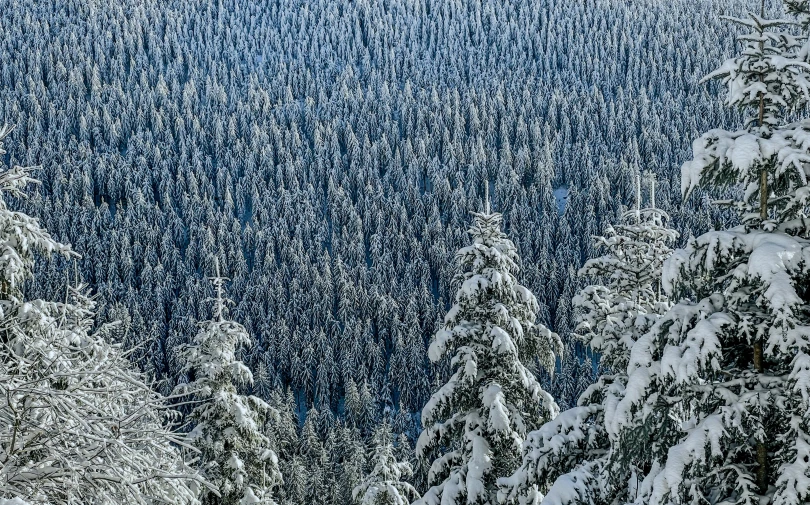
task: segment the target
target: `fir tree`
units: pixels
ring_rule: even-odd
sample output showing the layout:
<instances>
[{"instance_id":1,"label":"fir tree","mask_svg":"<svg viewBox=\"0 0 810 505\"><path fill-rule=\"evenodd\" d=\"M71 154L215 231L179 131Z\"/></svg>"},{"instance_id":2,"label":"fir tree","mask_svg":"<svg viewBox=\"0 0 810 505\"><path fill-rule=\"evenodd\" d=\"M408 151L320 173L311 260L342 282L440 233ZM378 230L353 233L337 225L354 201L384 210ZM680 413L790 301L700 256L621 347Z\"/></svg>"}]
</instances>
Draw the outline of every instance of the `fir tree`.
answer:
<instances>
[{"instance_id":1,"label":"fir tree","mask_svg":"<svg viewBox=\"0 0 810 505\"><path fill-rule=\"evenodd\" d=\"M418 503L428 505L473 504L496 504L496 478L510 474L519 465L519 449L527 432L557 414L558 408L552 397L543 390L531 372L520 361L538 356L541 364L548 369L554 366L554 352L562 350L558 335L535 323L538 306L532 292L517 283L518 257L514 244L500 231L501 214L490 212L488 201L485 213L475 213L470 233L473 243L456 253L462 271L455 277L459 285L454 305L446 315L443 328L436 333L429 349L429 357L434 363L449 354L452 374L447 383L434 393L422 412L423 431L417 443L417 453L424 459L432 448L444 452L432 462L429 477L433 485Z\"/></svg>"},{"instance_id":2,"label":"fir tree","mask_svg":"<svg viewBox=\"0 0 810 505\"><path fill-rule=\"evenodd\" d=\"M568 504L588 503L593 504L627 503L634 498L635 475L649 462L649 444L656 440L619 440L612 425L616 405L627 393L627 367L633 346L671 305L660 289L661 267L672 252L671 246L679 234L665 225L667 214L655 206L654 180L650 187L650 206L641 209L640 183L637 177L636 208L623 214L620 224L608 226L604 236L596 237L595 242L606 254L588 261L579 272L580 276L596 282L583 288L572 301L578 310L576 338L599 355L602 373L596 383L584 390L575 407L569 409L528 436L523 453L523 464L513 476L499 480L503 499L521 503ZM590 369L590 359L585 364Z\"/></svg>"},{"instance_id":3,"label":"fir tree","mask_svg":"<svg viewBox=\"0 0 810 505\"><path fill-rule=\"evenodd\" d=\"M372 438L372 444L374 448L370 461L372 468L370 472L353 490L353 497L356 503L363 505L408 505L419 496L411 484L402 481L403 478L408 478L412 472L410 464L406 462L398 462L394 454L394 449L390 427L386 420L376 428Z\"/></svg>"},{"instance_id":4,"label":"fir tree","mask_svg":"<svg viewBox=\"0 0 810 505\"><path fill-rule=\"evenodd\" d=\"M340 434L339 440L341 456L341 460L337 471L337 475L340 491L340 503L351 503L353 500L354 488L362 481L367 462L367 451L365 442L357 429L348 428L338 424L335 428Z\"/></svg>"},{"instance_id":5,"label":"fir tree","mask_svg":"<svg viewBox=\"0 0 810 505\"><path fill-rule=\"evenodd\" d=\"M713 231L690 240L684 249L676 251L664 267L662 287L677 302L633 347L628 368L628 392L614 411L614 425L620 440L655 439L650 463L638 488L638 500L652 505L675 503L798 504L810 500L810 338L810 230L808 216L808 120L790 123L785 120L809 98L806 40L778 28L789 23L751 15L749 20L733 20L750 31L740 38L745 48L740 56L730 59L709 77L720 77L728 86L727 104L745 109L750 115L742 131L711 130L692 143L694 158L682 166L682 188L686 196L697 186L718 187L742 185L743 197L724 202L738 211L744 225L727 230Z\"/></svg>"},{"instance_id":6,"label":"fir tree","mask_svg":"<svg viewBox=\"0 0 810 505\"><path fill-rule=\"evenodd\" d=\"M303 494L306 484L300 456L298 454L299 447L297 406L292 392L288 390L285 394L276 389L270 396L270 406L279 412L279 419L270 425L269 429L274 449L279 458L279 466L282 474L283 482L276 494L281 505L295 505L302 502Z\"/></svg>"},{"instance_id":7,"label":"fir tree","mask_svg":"<svg viewBox=\"0 0 810 505\"><path fill-rule=\"evenodd\" d=\"M326 498L329 491L326 487L325 480L328 476L325 471L328 463L328 457L323 444L316 430L316 420L319 412L313 408L308 411L302 428L299 451L306 481L302 502L316 504L326 503Z\"/></svg>"},{"instance_id":8,"label":"fir tree","mask_svg":"<svg viewBox=\"0 0 810 505\"><path fill-rule=\"evenodd\" d=\"M215 486L219 493L209 492L203 496L203 504L222 505L264 503L272 504L271 492L281 481L276 454L270 447L270 441L265 434L266 424L278 414L264 401L254 396L243 396L238 393L237 386L252 384L252 374L243 363L236 358L237 347L251 344L251 339L243 326L226 318L228 301L223 294L225 279L219 275L219 266L217 262L217 276L212 278L216 292L212 319L200 323L200 329L192 343L182 350L186 361L184 371L194 377L192 381L179 387L178 392L192 395L199 404L191 412L189 420L193 427L187 441L200 451L199 467L204 476Z\"/></svg>"}]
</instances>

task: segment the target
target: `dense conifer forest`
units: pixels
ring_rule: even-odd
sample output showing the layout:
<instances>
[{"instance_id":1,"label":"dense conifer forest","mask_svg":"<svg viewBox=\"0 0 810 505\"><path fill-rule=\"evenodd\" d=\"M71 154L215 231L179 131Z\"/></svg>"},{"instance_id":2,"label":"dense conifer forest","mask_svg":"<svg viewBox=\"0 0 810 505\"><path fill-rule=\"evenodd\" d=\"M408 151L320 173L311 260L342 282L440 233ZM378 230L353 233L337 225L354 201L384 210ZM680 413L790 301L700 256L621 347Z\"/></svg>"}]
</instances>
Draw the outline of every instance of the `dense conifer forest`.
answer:
<instances>
[{"instance_id":1,"label":"dense conifer forest","mask_svg":"<svg viewBox=\"0 0 810 505\"><path fill-rule=\"evenodd\" d=\"M617 243L596 237L657 226L666 255L705 232L744 223L746 216L712 204L713 197L743 199L740 186L690 187L689 199L683 197L680 166L693 157L692 141L713 128L737 128L744 121L740 110L723 103L724 83L700 81L739 49L739 29L721 18L761 8L748 0L674 1L438 0L26 1L6 0L0 12L0 119L15 126L5 139L5 164L27 166L39 184L4 195L7 206L31 216L73 252L27 265L25 296L66 301L65 285L83 285L74 302L98 316L81 327L124 349L136 375L180 411L177 430L198 437L207 414L183 395L197 387L232 398L223 408L270 427L240 435L255 453L238 464L244 478L263 479L267 490L218 487L231 501L204 494L203 503L241 503L242 496L285 504L348 504L387 490L404 504L424 494L423 503L440 503L429 458L416 458L425 443L422 410L437 405L436 390L457 378L457 362L428 350L447 313L456 314L460 286L457 252L474 241L506 248L514 262L497 263L518 286L524 328L537 324L544 337L543 352L513 351L539 383L520 395L550 395L541 415L513 429L523 439L562 411L558 424L586 418L599 410L578 400L604 374L628 366L628 359L589 341L593 329L581 327L599 292L587 288L617 264L595 262ZM661 253L644 288L657 296L626 310L657 318L673 305L661 292ZM525 456L522 479L499 481L504 499L530 495L542 479L531 480ZM762 15L784 16L782 2L767 0ZM504 444L513 459L510 472L520 467L521 451ZM627 212L653 201L643 219ZM191 495L181 488L177 504ZM207 346L221 345L226 357Z\"/></svg>"},{"instance_id":2,"label":"dense conifer forest","mask_svg":"<svg viewBox=\"0 0 810 505\"><path fill-rule=\"evenodd\" d=\"M194 321L208 318L209 276L218 257L235 303L233 314L258 340L244 359L259 376L255 387L265 395L275 388L291 387L302 407L340 411L348 380L368 384L379 404L419 411L439 370L428 367L425 348L452 296L453 254L464 243L471 210L481 210L484 180L492 187L491 197L521 255L524 281L540 298L541 320L564 334L569 331L576 270L593 254L592 239L632 201L634 174L641 169L659 173L658 200L683 236L708 228L711 211L699 197L681 206L678 167L687 154L690 140L708 125L728 123L728 111L697 82L733 45L731 31L717 16L737 4L690 2L636 4L559 2L124 2L10 3L1 19L3 64L0 109L6 121L17 125L8 155L16 163L41 166L37 192L19 205L82 255L80 274L99 295L107 317L126 319L139 366L165 383L164 394L182 379L176 349L194 335ZM56 261L38 275L37 293L57 292L66 275Z\"/></svg>"}]
</instances>

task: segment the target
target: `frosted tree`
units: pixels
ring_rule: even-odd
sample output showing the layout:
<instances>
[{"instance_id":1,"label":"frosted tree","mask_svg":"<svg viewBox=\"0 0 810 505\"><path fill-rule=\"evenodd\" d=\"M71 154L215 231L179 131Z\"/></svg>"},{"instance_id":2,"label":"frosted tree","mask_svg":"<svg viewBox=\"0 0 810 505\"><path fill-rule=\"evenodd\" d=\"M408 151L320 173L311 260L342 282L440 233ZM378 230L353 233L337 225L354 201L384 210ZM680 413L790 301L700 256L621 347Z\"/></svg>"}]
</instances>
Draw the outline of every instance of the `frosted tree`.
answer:
<instances>
[{"instance_id":1,"label":"frosted tree","mask_svg":"<svg viewBox=\"0 0 810 505\"><path fill-rule=\"evenodd\" d=\"M511 474L519 464L520 448L527 432L557 414L558 408L552 397L543 390L533 375L520 361L537 356L541 364L549 370L554 366L555 352L561 352L559 336L535 322L538 305L533 294L517 282L519 256L513 244L500 229L501 214L490 212L487 198L485 213L474 213L473 224L469 231L473 243L459 250L456 257L462 269L455 278L459 286L454 304L445 316L443 327L436 333L429 349L429 357L434 363L449 355L452 375L431 397L422 412L423 431L417 442L417 454L424 459L432 449L441 452L431 465L429 479L433 485L417 503L426 505L477 504L496 504L496 478Z\"/></svg>"},{"instance_id":2,"label":"frosted tree","mask_svg":"<svg viewBox=\"0 0 810 505\"><path fill-rule=\"evenodd\" d=\"M368 455L367 445L356 428L349 428L336 422L331 431L337 446L337 450L332 450L332 454L334 467L339 467L339 470L335 471L335 478L338 490L337 496L330 501L351 504L354 500L354 489L363 479L367 465Z\"/></svg>"},{"instance_id":3,"label":"frosted tree","mask_svg":"<svg viewBox=\"0 0 810 505\"><path fill-rule=\"evenodd\" d=\"M561 409L566 409L576 404L580 393L585 389L580 387L580 368L581 358L577 351L576 341L570 340L564 344L564 351L561 357L561 361L559 369L555 374L551 383L550 391Z\"/></svg>"},{"instance_id":4,"label":"frosted tree","mask_svg":"<svg viewBox=\"0 0 810 505\"><path fill-rule=\"evenodd\" d=\"M412 469L409 463L397 461L393 444L391 429L386 420L376 428L372 438L373 454L370 459L371 471L354 489L352 494L355 502L361 505L408 505L420 496L410 483L401 481L412 474Z\"/></svg>"},{"instance_id":5,"label":"frosted tree","mask_svg":"<svg viewBox=\"0 0 810 505\"><path fill-rule=\"evenodd\" d=\"M269 426L270 437L274 445L274 450L279 458L279 466L282 473L283 484L274 495L280 504L287 505L301 503L303 495L303 490L306 486L298 452L299 441L298 436L298 418L296 410L297 406L292 391L283 393L279 390L274 390L271 394L268 403L277 410L279 415L278 419Z\"/></svg>"},{"instance_id":6,"label":"frosted tree","mask_svg":"<svg viewBox=\"0 0 810 505\"><path fill-rule=\"evenodd\" d=\"M746 224L758 225L769 231L779 224L800 219L793 226L807 226L800 220L805 214L809 196L805 190L805 168L808 158L804 143L808 134L806 122L786 124L785 115L810 99L809 69L806 39L785 31L788 20L768 20L752 13L748 19L727 18L747 31L738 38L744 47L740 55L727 60L703 81L719 77L728 88L726 105L746 111L745 128L734 132L721 129L710 130L693 142L693 159L682 167L682 191L686 196L699 185L716 186L741 185L744 192L742 198L718 202L736 209Z\"/></svg>"},{"instance_id":7,"label":"frosted tree","mask_svg":"<svg viewBox=\"0 0 810 505\"><path fill-rule=\"evenodd\" d=\"M597 281L583 289L574 297L573 304L578 310L577 338L599 355L603 367L619 373L626 369L630 350L635 342L668 306L668 300L661 288L662 266L672 253L672 248L679 234L667 226L668 215L655 204L655 177L649 173L649 207L641 208L641 180L636 180L636 207L622 215L620 224L608 226L604 236L595 237L596 248L605 251L604 255L590 260L578 271L581 277Z\"/></svg>"},{"instance_id":8,"label":"frosted tree","mask_svg":"<svg viewBox=\"0 0 810 505\"><path fill-rule=\"evenodd\" d=\"M573 305L578 309L576 338L600 356L602 373L596 382L583 392L577 404L529 435L523 449L523 463L514 475L499 480L502 500L521 503L566 504L591 503L607 504L631 501L637 470L645 465L649 439L618 440L612 424L615 406L624 397L627 386L627 367L633 346L670 306L660 284L662 265L672 252L671 246L677 238L678 233L666 226L667 214L655 205L655 181L650 175L650 202L647 208L641 208L640 180L636 178L636 207L623 214L619 224L608 226L604 236L595 237L596 247L605 252L602 256L589 260L579 271L580 276L596 282L582 289L573 299Z\"/></svg>"},{"instance_id":9,"label":"frosted tree","mask_svg":"<svg viewBox=\"0 0 810 505\"><path fill-rule=\"evenodd\" d=\"M329 491L326 487L325 480L328 476L327 471L328 457L323 444L316 430L315 424L319 412L315 409L310 409L307 413L301 432L299 443L299 452L301 459L303 474L306 479L306 485L303 496L303 503L323 503Z\"/></svg>"},{"instance_id":10,"label":"frosted tree","mask_svg":"<svg viewBox=\"0 0 810 505\"><path fill-rule=\"evenodd\" d=\"M191 395L197 404L189 415L189 423L194 426L188 436L188 443L200 450L198 465L202 473L218 490L205 493L202 499L203 504L244 505L259 503L273 504L272 491L281 481L276 454L270 447L270 441L265 434L266 424L279 414L264 401L254 396L242 396L236 386L252 384L252 373L236 356L237 347L251 344L251 339L244 327L238 323L227 319L227 300L223 293L225 278L220 277L218 261L215 275L212 279L216 292L212 319L200 323L200 330L191 343L183 348L182 353L186 360L184 370L193 380L178 387L178 393Z\"/></svg>"},{"instance_id":11,"label":"frosted tree","mask_svg":"<svg viewBox=\"0 0 810 505\"><path fill-rule=\"evenodd\" d=\"M16 166L0 174L0 331L0 502L10 504L102 504L166 502L188 504L196 503L197 490L204 482L185 464L179 449L183 447L182 436L174 434L165 427L173 417L164 400L146 384L144 375L134 370L121 348L107 341L117 326L113 323L96 327L94 302L83 285L66 289L63 302L27 298L23 290L25 281L31 281L35 253L58 254L71 259L77 256L70 247L55 241L36 219L9 209L5 200L10 196L24 197L23 189L31 180L27 169ZM0 128L1 142L12 129ZM0 143L0 155L6 154Z\"/></svg>"},{"instance_id":12,"label":"frosted tree","mask_svg":"<svg viewBox=\"0 0 810 505\"><path fill-rule=\"evenodd\" d=\"M680 300L633 346L628 367L628 390L614 411L614 421L620 440L654 437L650 463L637 489L637 501L654 505L675 503L796 504L810 500L810 299L810 231L808 217L810 120L789 123L786 118L801 113L808 97L808 68L804 38L788 34L788 21L771 21L752 14L748 20L732 20L744 27L742 55L729 60L708 77L720 77L728 87L727 104L750 112L744 128L738 131L712 130L693 142L693 159L682 165L682 190L686 196L699 185L710 187L742 186L742 197L722 202L737 210L744 224L728 230L713 231L690 240L685 248L675 252L663 267L662 286L671 299Z\"/></svg>"},{"instance_id":13,"label":"frosted tree","mask_svg":"<svg viewBox=\"0 0 810 505\"><path fill-rule=\"evenodd\" d=\"M538 320L572 322L567 273L589 255L587 236L616 214L632 190L631 165L673 167L684 137L733 116L696 89L691 75L707 73L718 44L728 47L730 30L719 25L715 2L625 2L510 2L462 2L452 15L432 9L387 9L375 2L277 2L277 16L251 10L252 0L232 0L225 31L209 2L113 2L100 9L38 9L32 17L30 2L11 0L0 17L0 54L5 54L0 89L3 113L21 123L28 150L9 149L11 158L42 163L42 184L33 198L13 203L84 254L77 268L106 307L118 302L128 308L133 323L124 345L137 365L159 379L162 392L185 380L177 348L195 334L203 297L198 281L213 269L210 253L218 253L231 281L232 313L257 341L254 347L272 363L268 376L253 368L256 395L265 399L265 380L294 390L301 408L339 409L348 378L370 385L376 413L362 435L370 433L388 402L386 384L410 411L421 410L450 363L431 368L425 350L440 312L454 302L453 267L446 259L466 243L467 212L479 198L468 182L485 170L495 183L505 227L522 255L521 283L538 296ZM681 232L706 227L708 207L691 198L682 207L679 186L662 183L659 198ZM27 295L62 301L63 262L39 263ZM577 18L575 30L536 30L537 26L564 26ZM479 50L457 58L473 36ZM607 82L616 90L604 97L594 84ZM709 221L721 222L728 213L712 209ZM536 58L531 48L548 48L548 57ZM414 27L413 36L399 36L402 26ZM233 45L253 49L246 60ZM186 33L164 27L200 26ZM512 33L519 33L526 44L515 46ZM566 212L565 193L576 186ZM296 473L281 460L285 477ZM313 337L326 334L326 346Z\"/></svg>"}]
</instances>

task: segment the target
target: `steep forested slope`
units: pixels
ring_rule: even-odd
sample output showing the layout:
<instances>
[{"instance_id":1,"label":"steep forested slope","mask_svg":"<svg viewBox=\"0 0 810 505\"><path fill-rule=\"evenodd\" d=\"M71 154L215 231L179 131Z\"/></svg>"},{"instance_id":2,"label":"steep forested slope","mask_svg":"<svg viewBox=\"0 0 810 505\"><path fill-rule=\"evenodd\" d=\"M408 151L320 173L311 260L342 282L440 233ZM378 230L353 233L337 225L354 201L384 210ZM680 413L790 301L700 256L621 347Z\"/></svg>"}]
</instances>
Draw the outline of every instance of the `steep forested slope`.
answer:
<instances>
[{"instance_id":1,"label":"steep forested slope","mask_svg":"<svg viewBox=\"0 0 810 505\"><path fill-rule=\"evenodd\" d=\"M256 376L255 393L266 397L275 387L292 386L301 408L341 411L346 385L368 382L378 404L419 411L442 368L428 365L425 347L452 295L453 252L464 244L470 210L480 210L485 182L522 259L522 280L538 297L541 319L565 337L571 328L571 298L577 289L576 269L594 253L590 240L632 200L634 173L643 168L658 173L658 200L684 238L721 218L698 197L682 207L677 168L686 157L689 140L709 126L727 124L729 114L698 80L733 46L730 32L717 13L742 11L738 1L482 1L387 0L378 2L78 0L39 3L5 0L0 19L0 117L17 125L9 155L13 161L41 165L39 194L19 205L83 255L79 273L99 292L108 317L128 321L127 345L139 347L132 357L171 391L182 367L176 348L195 334L194 321L205 318L215 256L232 282L228 290L236 302L232 315L258 340L245 357ZM64 263L42 265L35 291L49 292L65 280ZM560 215L554 192L567 187L566 210Z\"/></svg>"}]
</instances>

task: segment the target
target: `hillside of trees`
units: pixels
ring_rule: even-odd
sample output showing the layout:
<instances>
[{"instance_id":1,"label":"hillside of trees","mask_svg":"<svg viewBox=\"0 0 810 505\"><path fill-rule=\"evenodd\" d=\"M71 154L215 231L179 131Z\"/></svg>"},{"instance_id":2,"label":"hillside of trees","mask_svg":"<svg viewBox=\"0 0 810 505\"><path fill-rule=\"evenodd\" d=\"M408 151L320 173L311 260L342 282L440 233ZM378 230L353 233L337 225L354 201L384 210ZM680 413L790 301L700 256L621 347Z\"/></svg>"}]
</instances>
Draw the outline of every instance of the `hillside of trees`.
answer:
<instances>
[{"instance_id":1,"label":"hillside of trees","mask_svg":"<svg viewBox=\"0 0 810 505\"><path fill-rule=\"evenodd\" d=\"M697 82L733 44L732 31L717 17L737 4L694 2L659 3L495 2L123 2L10 3L0 20L2 60L0 111L6 122L18 125L8 155L16 163L41 166L39 191L19 205L82 255L80 274L100 296L105 313L128 321L138 364L171 389L180 378L175 349L193 334L193 321L204 319L214 256L220 260L238 318L260 341L245 359L259 375L259 392L290 385L302 405L338 409L348 379L371 384L379 404L419 411L436 373L424 359L426 344L451 298L452 255L462 244L470 210L480 210L485 180L491 185L492 200L523 259L525 282L540 298L540 319L565 334L571 323L569 300L576 285L575 272L593 253L591 240L632 201L634 174L641 168L658 173L658 199L683 237L708 227L713 211L698 197L682 206L677 170L693 138L708 125L728 123L729 112ZM48 294L65 279L58 262L45 266L35 290ZM560 214L552 191L567 187L566 211Z\"/></svg>"},{"instance_id":2,"label":"hillside of trees","mask_svg":"<svg viewBox=\"0 0 810 505\"><path fill-rule=\"evenodd\" d=\"M732 128L744 121L739 109L722 103L723 83L700 81L735 51L738 29L721 18L760 9L743 0L450 1L420 0L345 1L253 0L215 1L148 0L36 2L7 0L0 16L0 119L17 126L6 141L6 164L38 167L31 174L41 184L6 197L10 206L38 219L46 230L81 256L36 263L25 294L48 299L65 298L65 283L85 282L97 298L95 327L121 320L110 338L127 350L134 367L165 397L199 381L184 354L199 332L198 321L212 321L213 276L225 278L229 318L243 326L246 345L234 349L253 377L233 387L279 417L271 442L280 460L272 479L284 475L278 503L349 503L371 460L365 446L377 439L378 460L412 462L410 482L420 494L428 489L428 463L414 458L423 408L454 373L450 358L431 360L428 349L458 291L456 251L468 245L472 214L489 204L516 250L520 283L536 296L535 322L560 336L564 348L551 367L537 354L524 363L565 413L604 370L601 353L574 336L584 308L573 300L595 275L578 276L580 267L605 253L593 239L626 219L628 208L651 197L647 175L637 198L636 180L643 171L655 176L655 209L664 214L672 248L686 246L690 237L743 222L747 217L711 204L711 197L742 198L739 186L696 187L683 199L680 166L693 155L692 141L713 128ZM782 3L768 0L762 14L781 15ZM193 409L175 398L183 415Z\"/></svg>"}]
</instances>

